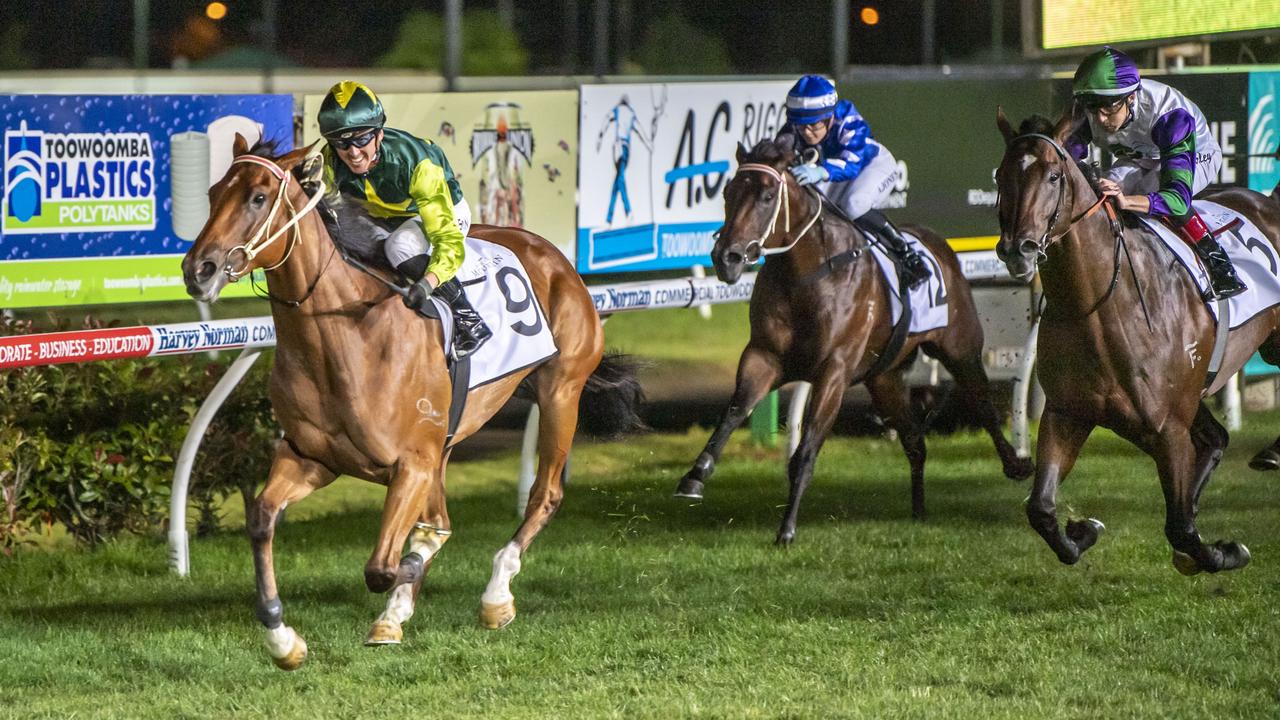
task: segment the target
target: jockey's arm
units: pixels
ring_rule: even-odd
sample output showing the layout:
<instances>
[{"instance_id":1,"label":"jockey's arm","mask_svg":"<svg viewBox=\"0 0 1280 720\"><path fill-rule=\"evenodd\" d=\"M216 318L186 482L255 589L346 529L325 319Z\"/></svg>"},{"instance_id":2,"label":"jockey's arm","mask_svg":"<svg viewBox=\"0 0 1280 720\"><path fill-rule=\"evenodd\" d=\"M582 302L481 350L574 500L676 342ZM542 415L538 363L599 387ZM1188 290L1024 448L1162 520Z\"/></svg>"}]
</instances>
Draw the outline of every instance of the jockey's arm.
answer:
<instances>
[{"instance_id":1,"label":"jockey's arm","mask_svg":"<svg viewBox=\"0 0 1280 720\"><path fill-rule=\"evenodd\" d=\"M1146 196L1150 214L1169 218L1178 226L1190 215L1196 158L1196 121L1185 108L1178 107L1168 112L1156 121L1152 128L1152 140L1160 149L1160 163L1159 190Z\"/></svg>"},{"instance_id":2,"label":"jockey's arm","mask_svg":"<svg viewBox=\"0 0 1280 720\"><path fill-rule=\"evenodd\" d=\"M832 130L840 147L840 151L837 156L824 159L822 164L829 174L828 182L846 182L855 179L879 152L879 147L867 142L870 135L869 125L859 116L855 115L846 118Z\"/></svg>"},{"instance_id":3,"label":"jockey's arm","mask_svg":"<svg viewBox=\"0 0 1280 720\"><path fill-rule=\"evenodd\" d=\"M414 169L411 175L409 194L416 205L423 222L423 231L433 247L426 273L436 280L430 284L436 287L452 278L461 266L464 254L463 235L456 222L452 199L443 168L428 159L424 159Z\"/></svg>"}]
</instances>

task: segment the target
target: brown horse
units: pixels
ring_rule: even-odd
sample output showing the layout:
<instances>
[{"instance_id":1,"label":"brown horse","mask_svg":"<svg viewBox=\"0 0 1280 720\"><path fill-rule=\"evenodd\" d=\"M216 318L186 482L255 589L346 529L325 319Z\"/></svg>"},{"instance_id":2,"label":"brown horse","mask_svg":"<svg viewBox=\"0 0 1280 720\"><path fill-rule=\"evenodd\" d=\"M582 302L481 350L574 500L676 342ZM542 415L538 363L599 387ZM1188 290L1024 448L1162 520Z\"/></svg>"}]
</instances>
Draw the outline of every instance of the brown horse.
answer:
<instances>
[{"instance_id":1,"label":"brown horse","mask_svg":"<svg viewBox=\"0 0 1280 720\"><path fill-rule=\"evenodd\" d=\"M766 393L790 381L812 382L811 400L805 410L801 440L789 463L790 498L775 542L782 545L793 543L800 500L811 479L817 454L831 429L847 388L865 381L877 413L897 432L910 464L913 517L925 517L923 479L926 451L922 428L911 412L902 373L919 349L939 360L955 379L959 396L967 402L991 437L1008 478L1025 479L1032 471L1031 461L1019 458L1002 434L1000 417L988 397L988 382L981 360L983 333L968 286L955 255L944 239L924 228L911 228L939 260L932 272L943 274L944 286L931 279L931 290L948 304L947 326L910 336L883 361L892 333L889 288L860 230L816 193L799 187L787 169L797 158L792 142L762 140L750 153L738 148L738 171L725 189L725 222L711 254L720 280L736 283L744 268L766 255L774 255L758 273L750 305L750 339L740 358L734 394L720 424L676 490L676 497L699 498L729 437Z\"/></svg>"},{"instance_id":2,"label":"brown horse","mask_svg":"<svg viewBox=\"0 0 1280 720\"><path fill-rule=\"evenodd\" d=\"M1250 560L1246 547L1234 542L1203 543L1195 526L1200 496L1229 439L1201 399L1222 386L1260 346L1278 349L1280 310L1271 308L1230 332L1220 371L1208 389L1205 385L1217 325L1195 286L1169 250L1142 225L1130 222L1114 230L1105 213L1095 212L1100 199L1081 168L1067 156L1062 145L1073 129L1068 116L1055 126L1043 117L1029 119L1015 132L1001 110L996 122L1008 145L997 173L1001 237L996 251L1014 277L1029 280L1038 269L1046 297L1038 340L1039 376L1046 398L1037 444L1035 482L1026 510L1030 523L1066 565L1074 563L1096 541L1102 526L1097 520L1072 520L1061 530L1054 507L1060 483L1070 471L1085 440L1096 425L1109 428L1155 459L1167 507L1165 533L1172 547L1174 565L1183 574L1239 568ZM1205 197L1245 214L1268 236L1269 248L1280 235L1280 204L1249 190L1228 189Z\"/></svg>"},{"instance_id":3,"label":"brown horse","mask_svg":"<svg viewBox=\"0 0 1280 720\"><path fill-rule=\"evenodd\" d=\"M519 229L474 226L470 233L510 249L524 264L559 351L542 363L471 390L451 442L446 441L451 389L439 323L426 321L405 307L388 285L334 257L336 247L314 206L321 193L308 197L306 187L321 185L322 156L302 149L274 159L250 153L237 137L235 159L226 176L211 189L211 217L182 262L188 294L204 302L216 299L225 284L264 267L278 340L269 394L285 436L277 447L266 485L248 511L247 524L255 559L258 617L267 629L267 645L277 666L293 670L305 660L306 643L283 622L272 559L273 532L279 512L344 473L388 486L376 545L363 573L371 592L390 591L387 609L373 626L366 644L398 643L427 569L452 530L445 503L445 470L452 446L478 430L522 384L531 390L540 410L537 473L524 517L512 539L497 552L489 585L482 596L480 618L485 627L500 628L514 619L515 607L509 584L520 568L522 554L559 507L562 496L561 476L577 427L580 401L621 403L614 431L635 422L631 402L639 398L634 379L609 356L602 361L603 335L599 319L581 279L560 252L543 238Z\"/></svg>"}]
</instances>

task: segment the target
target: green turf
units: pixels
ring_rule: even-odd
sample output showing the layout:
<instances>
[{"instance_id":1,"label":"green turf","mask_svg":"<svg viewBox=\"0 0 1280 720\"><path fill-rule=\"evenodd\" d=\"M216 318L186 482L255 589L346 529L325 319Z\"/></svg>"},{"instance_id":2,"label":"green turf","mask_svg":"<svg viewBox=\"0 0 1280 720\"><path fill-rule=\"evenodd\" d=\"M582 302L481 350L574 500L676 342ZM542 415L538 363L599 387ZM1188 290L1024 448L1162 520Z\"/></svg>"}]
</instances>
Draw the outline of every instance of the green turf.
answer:
<instances>
[{"instance_id":1,"label":"green turf","mask_svg":"<svg viewBox=\"0 0 1280 720\"><path fill-rule=\"evenodd\" d=\"M578 443L565 506L532 547L513 586L520 614L505 631L479 629L475 616L494 553L514 531L513 502L517 451L453 467L449 508L456 532L432 570L402 647L364 648L360 642L383 599L364 591L361 572L376 533L381 489L345 479L290 509L275 546L286 620L308 639L312 656L300 671L284 674L269 663L252 610L253 576L248 543L237 530L192 542L192 578L172 577L160 539L123 540L97 551L37 551L0 564L0 716L27 718L174 718L533 717L1202 718L1276 717L1280 710L1280 554L1277 549L1277 480L1246 469L1249 452L1268 440L1280 414L1250 415L1203 499L1201 530L1207 539L1236 538L1252 548L1255 562L1238 573L1184 578L1173 570L1162 531L1162 501L1152 462L1106 432L1093 436L1062 495L1062 512L1099 516L1109 529L1077 567L1062 566L1026 524L1021 505L1028 488L1004 480L984 436L930 437L927 523L911 521L904 460L896 443L874 438L835 437L825 448L801 514L797 544L784 551L771 546L786 493L778 451L753 450L739 432L700 506L673 500L670 491L706 439L705 430L614 444Z\"/></svg>"}]
</instances>

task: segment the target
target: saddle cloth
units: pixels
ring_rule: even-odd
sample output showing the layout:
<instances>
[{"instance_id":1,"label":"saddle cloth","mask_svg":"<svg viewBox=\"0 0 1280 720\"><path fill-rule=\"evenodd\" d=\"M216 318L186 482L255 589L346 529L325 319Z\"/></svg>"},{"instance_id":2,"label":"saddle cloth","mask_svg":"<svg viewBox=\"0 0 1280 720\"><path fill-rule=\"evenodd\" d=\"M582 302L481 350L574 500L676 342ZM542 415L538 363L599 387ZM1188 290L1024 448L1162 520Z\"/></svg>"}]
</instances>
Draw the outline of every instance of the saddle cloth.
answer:
<instances>
[{"instance_id":1,"label":"saddle cloth","mask_svg":"<svg viewBox=\"0 0 1280 720\"><path fill-rule=\"evenodd\" d=\"M1276 250L1257 227L1242 215L1233 210L1209 201L1196 200L1192 203L1230 258L1240 279L1249 287L1247 291L1229 299L1231 329L1237 328L1262 311L1280 303L1280 259ZM1191 248L1170 229L1157 219L1139 216L1148 227L1155 232L1172 252L1203 294L1209 286L1208 275ZM1206 303L1217 319L1217 304Z\"/></svg>"},{"instance_id":2,"label":"saddle cloth","mask_svg":"<svg viewBox=\"0 0 1280 720\"><path fill-rule=\"evenodd\" d=\"M923 255L931 274L928 280L910 291L909 296L912 312L908 333L919 333L947 326L949 314L947 291L938 262L931 252L916 236L903 232L903 236L910 247ZM891 322L896 325L902 313L899 289L899 279L894 263L878 243L871 245L872 254L879 265L889 287Z\"/></svg>"},{"instance_id":3,"label":"saddle cloth","mask_svg":"<svg viewBox=\"0 0 1280 720\"><path fill-rule=\"evenodd\" d=\"M507 248L478 238L466 237L464 263L456 276L461 283L471 304L493 332L493 336L469 357L471 364L468 389L472 389L543 361L558 352L543 310L531 288L527 273L517 256ZM452 314L447 304L432 295L440 317L446 352L451 349L454 329Z\"/></svg>"}]
</instances>

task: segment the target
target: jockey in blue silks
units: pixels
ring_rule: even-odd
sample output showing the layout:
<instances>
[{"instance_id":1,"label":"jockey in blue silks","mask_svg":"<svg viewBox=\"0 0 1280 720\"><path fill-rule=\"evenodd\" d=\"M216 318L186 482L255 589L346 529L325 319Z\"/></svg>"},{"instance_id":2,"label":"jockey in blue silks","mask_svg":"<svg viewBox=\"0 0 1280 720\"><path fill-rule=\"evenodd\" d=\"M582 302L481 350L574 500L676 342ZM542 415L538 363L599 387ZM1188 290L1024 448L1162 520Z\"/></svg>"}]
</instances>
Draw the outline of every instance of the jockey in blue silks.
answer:
<instances>
[{"instance_id":1,"label":"jockey in blue silks","mask_svg":"<svg viewBox=\"0 0 1280 720\"><path fill-rule=\"evenodd\" d=\"M798 139L798 150L818 149L817 163L796 165L790 169L800 186L812 185L845 213L868 235L878 239L889 252L898 258L908 285L915 288L931 275L928 266L919 253L910 247L884 214L878 208L890 195L899 177L897 162L889 150L873 138L869 126L850 101L839 99L834 85L826 78L816 75L804 75L795 84L786 97L787 122L778 135L792 135Z\"/></svg>"}]
</instances>

